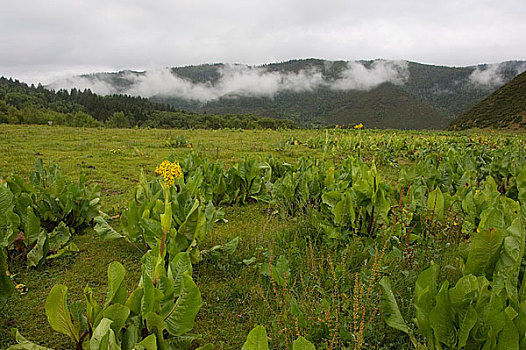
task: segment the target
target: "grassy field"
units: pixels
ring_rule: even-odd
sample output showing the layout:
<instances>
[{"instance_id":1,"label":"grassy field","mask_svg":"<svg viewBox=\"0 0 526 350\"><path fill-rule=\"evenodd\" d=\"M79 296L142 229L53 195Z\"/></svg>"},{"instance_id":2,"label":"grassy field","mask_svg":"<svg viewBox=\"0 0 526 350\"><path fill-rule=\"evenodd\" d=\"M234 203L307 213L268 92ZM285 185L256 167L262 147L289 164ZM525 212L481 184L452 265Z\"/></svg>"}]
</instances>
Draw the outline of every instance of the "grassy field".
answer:
<instances>
[{"instance_id":1,"label":"grassy field","mask_svg":"<svg viewBox=\"0 0 526 350\"><path fill-rule=\"evenodd\" d=\"M461 262L455 254L456 248L453 238L426 242L426 249L415 252L410 264L394 250L387 252L382 232L377 232L374 237L355 237L337 250L322 243L311 223L309 211L292 217L268 214L267 205L259 203L224 208L227 222L216 224L200 248L207 249L240 236L241 242L233 255L204 260L194 266L194 279L202 292L203 304L192 332L200 337L195 344L213 343L216 349L241 349L249 331L257 324L265 325L269 333L271 349L288 348L294 338L307 332L319 349L337 349L339 343L352 343L353 316L335 313L325 303L337 304L336 310L352 309L357 287L375 292L362 294L364 302L372 306L363 312L372 315L367 321L362 348L393 349L413 348L407 336L386 326L378 309L378 278L374 274L390 274L396 295L409 295L419 272L432 261L448 268L441 272L441 278L459 279ZM319 147L309 148L307 140L327 138L326 131L304 130L271 131L102 129L84 129L59 127L0 125L0 175L17 174L27 179L37 158L42 158L46 165L57 163L65 174L74 179L84 172L90 181L99 183L102 189L102 210L111 216L121 213L132 196L141 171L153 179L155 166L172 154L181 159L192 152L200 152L212 160L222 160L228 165L247 157L265 157L270 154L292 163L306 155L338 161L350 155L362 158L369 163L379 157L377 149L363 148L358 155L355 149L334 147L330 152ZM27 338L41 345L58 349L72 348L70 340L65 336L52 331L46 320L43 303L53 284L60 283L69 286L69 301L83 300L83 289L87 284L94 289L96 299L103 301L107 284L106 267L112 261L120 261L127 270L127 286L131 292L140 278L140 252L123 240L105 241L93 234L86 233L73 237L80 253L50 261L35 269L27 269L23 261L15 261L9 265L18 282L28 285L27 295L15 294L0 313L0 349L15 343L9 331L14 326ZM276 288L260 271L260 265L281 255L287 257L295 277L290 286ZM393 160L384 155L376 166L384 181L395 184L401 169L413 163L415 159L395 155ZM313 324L301 324L284 305L290 305L292 298L297 301ZM447 134L411 133L407 137L422 140L461 137ZM191 145L174 149L167 146L167 140L183 135ZM399 304L404 315L413 315L410 295ZM456 225L452 222L447 232L456 232ZM382 253L382 266L373 267ZM436 234L445 227L433 227ZM255 263L246 263L251 257Z\"/></svg>"},{"instance_id":2,"label":"grassy field","mask_svg":"<svg viewBox=\"0 0 526 350\"><path fill-rule=\"evenodd\" d=\"M248 156L265 156L271 153L279 154L283 158L291 161L305 154L306 148L293 148L277 153L278 143L291 135L303 140L314 135L314 131L260 131L182 130L86 129L55 127L0 125L0 174L16 173L27 180L37 158L42 158L46 165L57 163L65 174L74 179L84 172L90 180L101 184L102 210L111 215L120 213L132 195L141 170L153 178L155 166L174 152L180 159L191 152L204 152L210 159L222 159L228 164ZM60 283L70 286L69 292L71 301L83 299L83 288L88 283L96 293L96 297L102 300L106 292L106 267L112 261L118 260L126 267L130 289L137 284L140 273L140 252L124 241L103 242L97 235L82 235L74 238L81 252L73 257L58 260L38 269L28 270L21 264L13 268L18 281L26 284L29 291L26 295L15 295L0 315L0 349L11 343L10 327L16 327L28 338L40 344L57 348L67 348L72 345L67 337L53 332L47 323L44 308L44 301L53 284ZM226 349L242 343L259 316L244 312L239 299L248 299L253 291L245 288L245 283L253 278L256 273L249 268L238 277L240 266L234 264L223 271L215 267L201 266L197 270L199 285L204 296L205 305L200 313L196 331L209 341L213 341ZM227 208L228 223L218 225L207 239L206 248L240 235L243 241L243 251L238 252L240 256L249 257L256 246L267 245L273 232L284 229L289 224L263 214L264 206L258 205ZM166 140L183 135L193 146L173 149L166 146Z\"/></svg>"}]
</instances>

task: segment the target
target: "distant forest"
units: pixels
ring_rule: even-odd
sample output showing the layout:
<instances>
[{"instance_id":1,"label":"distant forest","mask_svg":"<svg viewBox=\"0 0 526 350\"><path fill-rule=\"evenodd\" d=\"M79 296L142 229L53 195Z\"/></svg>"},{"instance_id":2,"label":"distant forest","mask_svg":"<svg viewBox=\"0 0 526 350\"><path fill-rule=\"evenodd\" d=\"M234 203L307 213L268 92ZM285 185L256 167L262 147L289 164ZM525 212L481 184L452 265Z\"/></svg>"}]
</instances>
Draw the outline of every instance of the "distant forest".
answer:
<instances>
[{"instance_id":1,"label":"distant forest","mask_svg":"<svg viewBox=\"0 0 526 350\"><path fill-rule=\"evenodd\" d=\"M88 89L82 91L77 89L52 91L45 89L42 85L30 86L17 80L0 77L0 123L19 124L50 124L83 127L108 127L123 128L136 127L194 129L218 129L222 128L245 129L263 129L296 128L294 121L264 117L260 117L250 114L203 114L176 109L166 104L153 102L145 98L126 95L120 95L102 96L95 94Z\"/></svg>"}]
</instances>

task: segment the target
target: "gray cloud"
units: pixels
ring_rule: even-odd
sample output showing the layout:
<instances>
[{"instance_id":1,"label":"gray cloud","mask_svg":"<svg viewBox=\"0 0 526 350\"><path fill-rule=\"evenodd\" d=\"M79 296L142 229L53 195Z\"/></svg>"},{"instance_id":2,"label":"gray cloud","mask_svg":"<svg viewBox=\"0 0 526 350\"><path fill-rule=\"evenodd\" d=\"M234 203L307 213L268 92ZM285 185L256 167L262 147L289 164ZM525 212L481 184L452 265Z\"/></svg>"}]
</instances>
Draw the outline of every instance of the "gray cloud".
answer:
<instances>
[{"instance_id":1,"label":"gray cloud","mask_svg":"<svg viewBox=\"0 0 526 350\"><path fill-rule=\"evenodd\" d=\"M526 8L522 0L480 1L475 3L471 0L416 1L410 0L388 1L328 0L320 1L282 0L248 1L236 0L213 1L209 0L159 0L152 2L133 0L104 1L100 0L18 0L2 2L2 20L0 24L0 75L22 77L29 82L49 83L65 71L88 73L108 67L115 71L126 69L143 70L159 67L221 62L239 62L253 65L299 58L315 57L332 60L389 59L406 59L425 63L460 66L497 62L515 59L525 59Z\"/></svg>"},{"instance_id":2,"label":"gray cloud","mask_svg":"<svg viewBox=\"0 0 526 350\"><path fill-rule=\"evenodd\" d=\"M341 73L341 78L333 82L331 88L339 90L349 90L353 89L360 90L368 90L377 86L385 82L390 82L397 85L400 85L406 82L409 77L408 63L405 61L392 61L378 60L373 62L370 68L366 68L364 65L357 62L347 62L347 69Z\"/></svg>"},{"instance_id":3,"label":"gray cloud","mask_svg":"<svg viewBox=\"0 0 526 350\"><path fill-rule=\"evenodd\" d=\"M324 87L336 90L368 90L386 82L397 84L403 84L409 76L407 61L394 61L376 60L368 67L359 62L348 62L345 69L341 71L338 78L333 80L325 79L321 70L312 67L298 72L282 72L270 71L263 67L255 67L238 64L228 64L218 68L219 78L216 82L195 83L176 75L168 68L150 70L143 73L128 72L123 75L123 79L129 82L130 86L122 91L109 84L105 74L99 75L68 77L54 82L48 86L54 89L88 88L99 94L125 93L131 95L149 97L158 95L175 97L206 102L224 97L233 98L241 96L248 97L267 97L272 98L281 91L289 91L298 92L315 90L320 87Z\"/></svg>"},{"instance_id":4,"label":"gray cloud","mask_svg":"<svg viewBox=\"0 0 526 350\"><path fill-rule=\"evenodd\" d=\"M504 79L502 75L500 64L493 64L485 67L486 68L476 67L475 70L470 74L469 78L470 82L474 85L485 86L492 87L501 85L504 83Z\"/></svg>"}]
</instances>

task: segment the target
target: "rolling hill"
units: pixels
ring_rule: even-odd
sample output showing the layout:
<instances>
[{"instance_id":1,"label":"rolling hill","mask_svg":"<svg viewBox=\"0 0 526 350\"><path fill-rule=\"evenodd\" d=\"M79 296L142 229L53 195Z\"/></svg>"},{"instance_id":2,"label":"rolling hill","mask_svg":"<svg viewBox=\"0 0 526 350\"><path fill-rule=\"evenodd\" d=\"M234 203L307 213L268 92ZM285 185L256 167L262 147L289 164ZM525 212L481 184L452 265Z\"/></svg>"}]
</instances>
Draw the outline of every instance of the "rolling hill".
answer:
<instances>
[{"instance_id":1,"label":"rolling hill","mask_svg":"<svg viewBox=\"0 0 526 350\"><path fill-rule=\"evenodd\" d=\"M467 112L463 114L455 120L449 125L448 129L453 130L459 130L473 128L493 128L500 129L504 128L511 129L526 129L526 71L516 77L480 102Z\"/></svg>"},{"instance_id":2,"label":"rolling hill","mask_svg":"<svg viewBox=\"0 0 526 350\"><path fill-rule=\"evenodd\" d=\"M232 64L211 64L161 69L143 72L125 71L113 73L95 73L55 82L48 87L55 89L66 88L89 88L102 95L120 94L147 97L152 101L168 104L176 108L201 113L228 114L252 114L281 119L290 119L303 126L313 127L334 124L344 125L362 123L371 128L426 129L441 129L449 125L455 118L469 110L488 95L526 69L526 61L510 61L497 64L462 67L449 67L429 65L405 61L330 61L315 59L305 59L255 66Z\"/></svg>"}]
</instances>

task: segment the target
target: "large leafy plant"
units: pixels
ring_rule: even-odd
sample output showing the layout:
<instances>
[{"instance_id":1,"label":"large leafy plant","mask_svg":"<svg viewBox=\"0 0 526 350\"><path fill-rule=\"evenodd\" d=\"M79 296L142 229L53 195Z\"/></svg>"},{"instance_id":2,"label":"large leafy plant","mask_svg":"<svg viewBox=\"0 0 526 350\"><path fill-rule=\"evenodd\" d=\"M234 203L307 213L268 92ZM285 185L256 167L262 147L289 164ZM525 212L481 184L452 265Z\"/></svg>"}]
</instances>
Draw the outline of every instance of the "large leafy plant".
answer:
<instances>
[{"instance_id":1,"label":"large leafy plant","mask_svg":"<svg viewBox=\"0 0 526 350\"><path fill-rule=\"evenodd\" d=\"M80 176L78 182L74 182L62 175L57 165L47 168L43 167L42 160L38 159L35 163L35 171L31 174L29 183L15 175L7 178L5 184L0 184L0 249L15 250L27 257L28 266L35 266L41 263L46 259L57 257L68 251L78 250L70 240L72 235L92 226L94 217L99 215L100 203L100 188L97 183L87 184L86 176ZM8 255L3 251L4 256Z\"/></svg>"},{"instance_id":2,"label":"large leafy plant","mask_svg":"<svg viewBox=\"0 0 526 350\"><path fill-rule=\"evenodd\" d=\"M105 301L101 306L93 297L93 290L88 286L84 289L85 303L75 302L68 305L67 298L68 287L58 284L52 288L46 300L45 309L49 323L54 330L71 338L77 349L88 349L92 350L105 349L185 349L194 338L187 333L193 329L195 317L202 305L200 291L192 279L192 267L188 253L180 253L173 258L165 269L164 259L160 252L148 251L142 259L142 277L136 289L128 297L125 280L125 269L119 262L113 262L108 267L108 287ZM10 349L29 349L35 345L22 338L17 336L20 345L15 345Z\"/></svg>"},{"instance_id":3,"label":"large leafy plant","mask_svg":"<svg viewBox=\"0 0 526 350\"><path fill-rule=\"evenodd\" d=\"M431 349L447 348L452 349L518 349L526 346L526 279L524 275L520 278L526 235L523 216L519 213L520 205L507 197L496 197L496 206L488 208L481 213L478 227L465 251L463 276L452 287L447 280L437 285L439 265L432 265L421 273L417 279L414 294L414 302L418 331L426 340ZM381 284L384 290L384 309L387 314L387 324L410 335L413 342L417 345L413 332L403 319L391 289L389 280L385 278Z\"/></svg>"}]
</instances>

